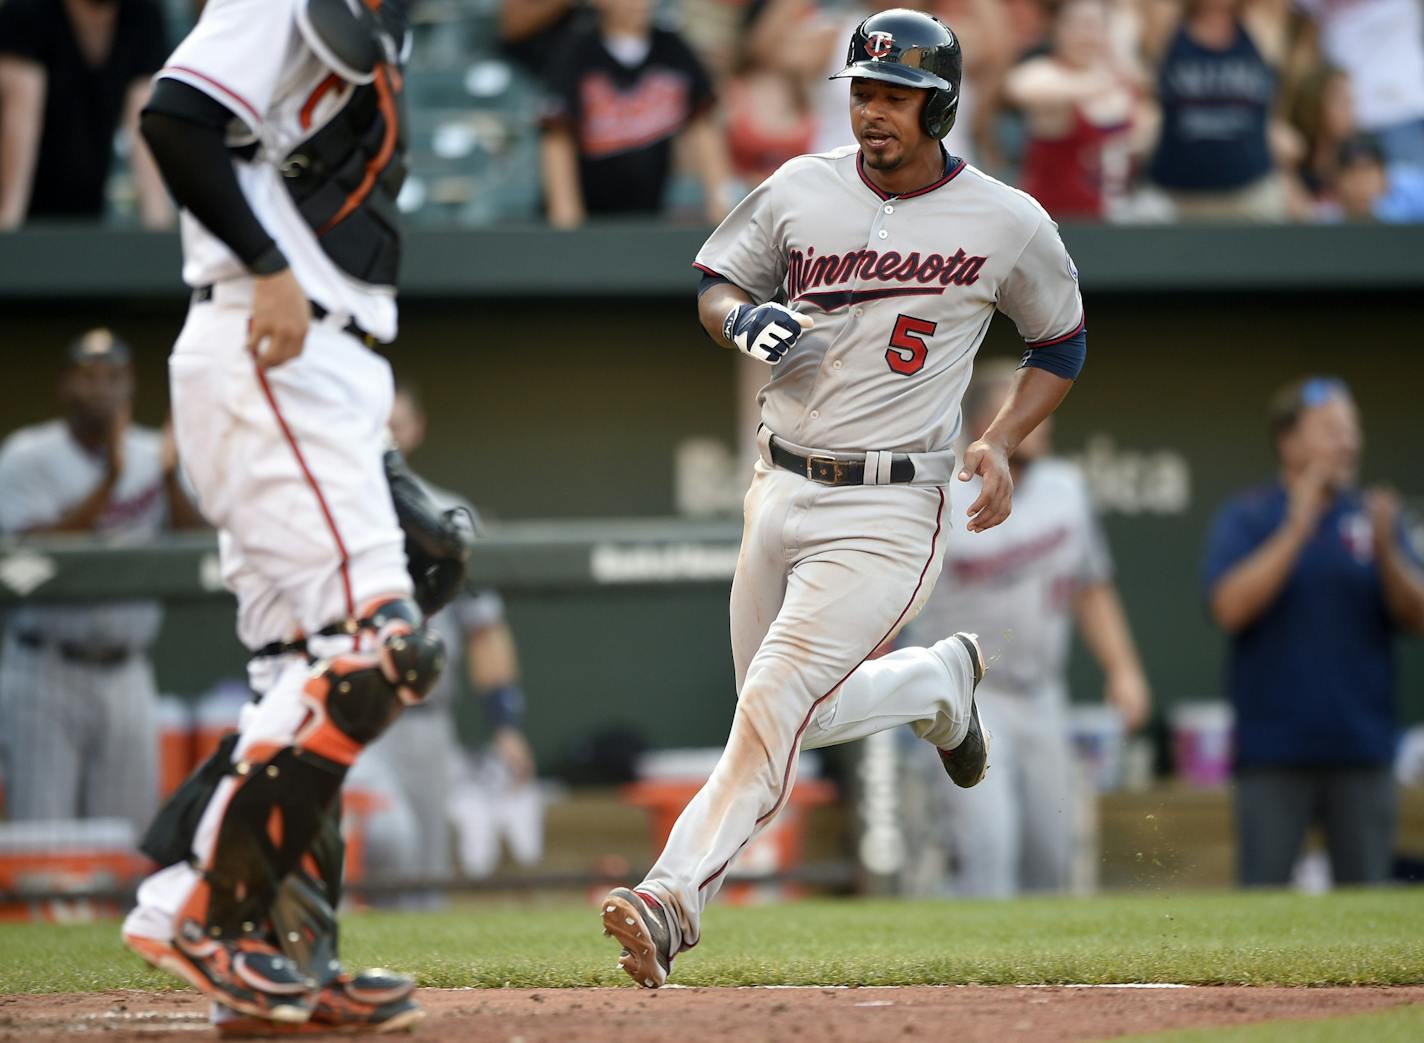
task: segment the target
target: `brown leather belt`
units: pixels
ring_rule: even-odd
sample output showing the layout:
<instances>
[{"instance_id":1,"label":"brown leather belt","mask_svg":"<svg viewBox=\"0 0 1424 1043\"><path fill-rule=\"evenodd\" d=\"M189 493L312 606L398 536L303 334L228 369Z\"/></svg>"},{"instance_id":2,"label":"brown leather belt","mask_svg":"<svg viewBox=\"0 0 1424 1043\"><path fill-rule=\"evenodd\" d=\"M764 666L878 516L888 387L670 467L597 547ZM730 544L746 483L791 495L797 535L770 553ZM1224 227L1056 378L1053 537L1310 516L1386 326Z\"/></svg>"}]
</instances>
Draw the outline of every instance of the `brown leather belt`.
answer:
<instances>
[{"instance_id":1,"label":"brown leather belt","mask_svg":"<svg viewBox=\"0 0 1424 1043\"><path fill-rule=\"evenodd\" d=\"M50 640L37 633L21 631L15 635L20 646L36 650L53 649L64 662L95 667L110 668L122 665L138 654L138 650L125 646L91 646L74 642Z\"/></svg>"},{"instance_id":2,"label":"brown leather belt","mask_svg":"<svg viewBox=\"0 0 1424 1043\"><path fill-rule=\"evenodd\" d=\"M772 462L782 469L796 473L818 484L837 486L864 484L865 461L850 461L819 455L804 456L785 448L773 437L770 443L770 454ZM890 474L890 484L903 484L913 481L915 474L914 464L907 455L895 455L892 460Z\"/></svg>"}]
</instances>

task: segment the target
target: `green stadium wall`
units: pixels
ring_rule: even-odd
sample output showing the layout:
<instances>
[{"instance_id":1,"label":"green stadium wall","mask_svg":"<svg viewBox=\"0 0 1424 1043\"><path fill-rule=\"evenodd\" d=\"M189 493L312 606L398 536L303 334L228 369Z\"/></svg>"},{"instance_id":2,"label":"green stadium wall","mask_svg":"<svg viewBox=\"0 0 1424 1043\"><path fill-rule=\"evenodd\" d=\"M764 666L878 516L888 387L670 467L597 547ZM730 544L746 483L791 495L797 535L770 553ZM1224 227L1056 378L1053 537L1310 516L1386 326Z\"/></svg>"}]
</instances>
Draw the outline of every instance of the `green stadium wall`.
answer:
<instances>
[{"instance_id":1,"label":"green stadium wall","mask_svg":"<svg viewBox=\"0 0 1424 1043\"><path fill-rule=\"evenodd\" d=\"M1224 497L1273 473L1262 405L1275 386L1306 372L1338 373L1355 387L1366 429L1365 479L1399 486L1416 516L1424 516L1421 326L1424 279L1424 229L1067 229L1064 234L1083 274L1091 352L1084 376L1060 413L1055 440L1060 451L1083 457L1100 491L1124 599L1160 704L1220 696L1222 641L1205 616L1196 572L1208 519ZM420 385L430 417L429 441L414 462L431 480L465 494L494 520L664 517L677 513L676 450L686 439L708 439L733 451L740 439L734 358L708 344L692 313L693 274L686 265L700 232L631 226L576 234L492 232L415 237L399 344L389 352L399 377ZM578 737L614 721L632 724L654 745L719 744L733 708L724 583L650 588L512 592L507 597L524 664L535 750L550 764ZM166 411L165 354L181 322L185 299L176 290L176 249L168 237L39 230L0 238L0 341L10 361L0 418L3 432L51 416L62 345L89 325L108 324L136 348L139 383L136 419L156 426ZM161 688L191 694L242 667L225 602L208 600L170 612L157 653ZM1402 646L1401 705L1407 721L1424 720L1424 644L1415 638ZM1095 699L1101 680L1080 647L1071 672L1075 699ZM1000 317L991 327L985 351L1008 355L1020 349L1012 324Z\"/></svg>"}]
</instances>

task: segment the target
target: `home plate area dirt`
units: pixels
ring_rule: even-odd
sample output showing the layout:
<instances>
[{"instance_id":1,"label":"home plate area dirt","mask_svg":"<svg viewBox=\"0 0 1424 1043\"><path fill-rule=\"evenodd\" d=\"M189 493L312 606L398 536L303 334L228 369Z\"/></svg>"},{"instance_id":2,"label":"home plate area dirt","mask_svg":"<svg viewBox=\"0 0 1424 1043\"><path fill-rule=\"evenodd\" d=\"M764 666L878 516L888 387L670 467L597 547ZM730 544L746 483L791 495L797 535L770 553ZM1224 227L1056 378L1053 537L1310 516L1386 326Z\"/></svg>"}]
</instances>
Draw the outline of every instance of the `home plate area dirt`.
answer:
<instances>
[{"instance_id":1,"label":"home plate area dirt","mask_svg":"<svg viewBox=\"0 0 1424 1043\"><path fill-rule=\"evenodd\" d=\"M1424 986L1337 988L1102 986L996 987L954 986L874 988L668 988L655 993L632 989L494 990L421 990L427 1016L411 1033L390 1038L429 1041L457 1040L472 1043L537 1043L736 1040L740 1043L784 1041L953 1040L957 1043L1004 1043L1009 1040L1078 1041L1189 1027L1236 1025L1268 1020L1317 1018L1363 1012L1424 1001ZM0 998L0 1040L100 1039L112 1043L180 1038L217 1038L205 1019L206 1006L195 994L111 991L76 995L13 995Z\"/></svg>"}]
</instances>

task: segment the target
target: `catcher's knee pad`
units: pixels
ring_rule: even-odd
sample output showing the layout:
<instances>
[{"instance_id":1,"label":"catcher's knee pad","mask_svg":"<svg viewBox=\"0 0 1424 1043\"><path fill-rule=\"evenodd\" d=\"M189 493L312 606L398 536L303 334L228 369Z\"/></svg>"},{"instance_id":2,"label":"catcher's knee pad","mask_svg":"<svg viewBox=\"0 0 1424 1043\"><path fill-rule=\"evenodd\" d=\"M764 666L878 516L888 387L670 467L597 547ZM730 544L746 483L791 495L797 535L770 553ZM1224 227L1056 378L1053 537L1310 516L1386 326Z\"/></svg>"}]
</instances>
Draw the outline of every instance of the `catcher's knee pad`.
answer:
<instances>
[{"instance_id":1,"label":"catcher's knee pad","mask_svg":"<svg viewBox=\"0 0 1424 1043\"><path fill-rule=\"evenodd\" d=\"M268 918L279 889L307 853L332 811L347 767L298 748L284 747L264 757L240 760L232 766L238 782L223 814L214 851L204 874L207 890L206 927L214 937L231 938L266 935Z\"/></svg>"},{"instance_id":2,"label":"catcher's knee pad","mask_svg":"<svg viewBox=\"0 0 1424 1043\"><path fill-rule=\"evenodd\" d=\"M370 651L352 652L321 662L303 689L302 698L309 712L294 740L297 747L349 768L363 747L373 741L395 720L404 706L420 702L439 678L445 659L443 639L422 624L419 610L407 599L378 603L361 621L362 628L375 635L375 647Z\"/></svg>"},{"instance_id":3,"label":"catcher's knee pad","mask_svg":"<svg viewBox=\"0 0 1424 1043\"><path fill-rule=\"evenodd\" d=\"M382 671L395 687L400 701L407 705L420 702L434 686L444 669L445 651L443 639L425 625L423 615L415 602L407 598L380 601L367 610L361 623L375 633Z\"/></svg>"}]
</instances>

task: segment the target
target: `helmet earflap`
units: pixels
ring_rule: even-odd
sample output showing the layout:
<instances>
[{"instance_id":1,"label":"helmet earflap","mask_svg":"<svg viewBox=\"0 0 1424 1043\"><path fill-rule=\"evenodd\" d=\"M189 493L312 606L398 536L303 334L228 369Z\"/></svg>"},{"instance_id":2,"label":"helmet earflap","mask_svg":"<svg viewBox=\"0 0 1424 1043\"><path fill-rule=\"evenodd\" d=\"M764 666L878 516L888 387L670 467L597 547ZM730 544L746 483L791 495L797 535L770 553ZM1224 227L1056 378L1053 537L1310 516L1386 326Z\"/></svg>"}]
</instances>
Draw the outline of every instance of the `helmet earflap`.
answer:
<instances>
[{"instance_id":1,"label":"helmet earflap","mask_svg":"<svg viewBox=\"0 0 1424 1043\"><path fill-rule=\"evenodd\" d=\"M924 130L929 137L942 140L951 130L957 117L958 93L938 90L930 90L922 111L921 123Z\"/></svg>"}]
</instances>

